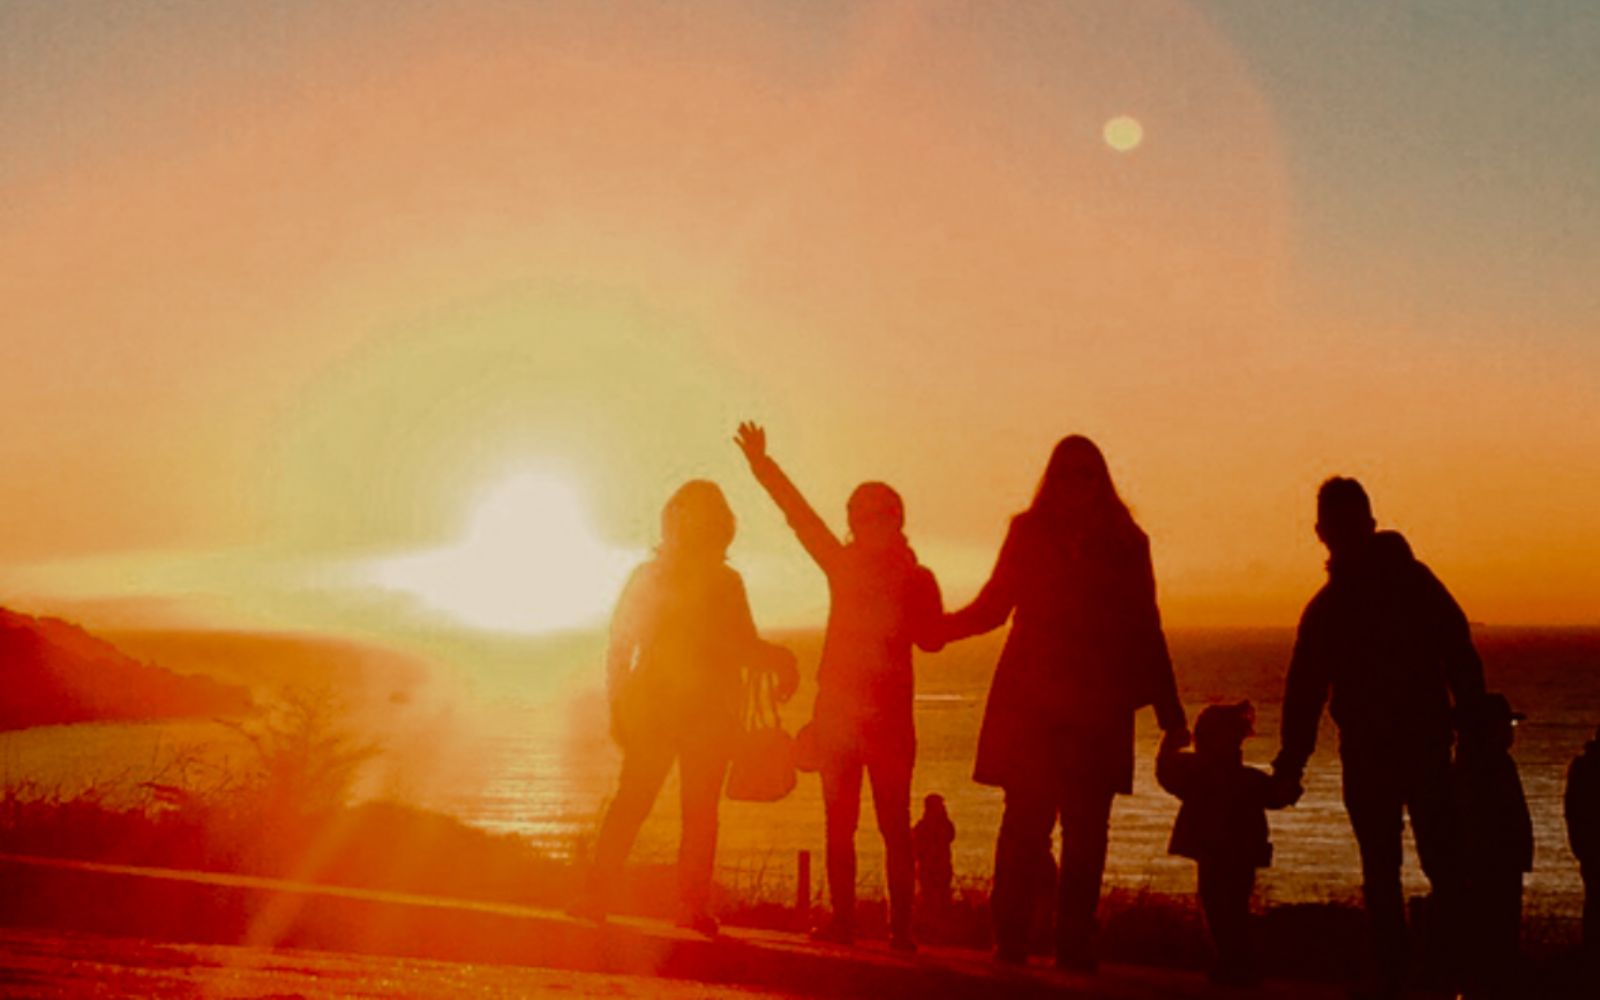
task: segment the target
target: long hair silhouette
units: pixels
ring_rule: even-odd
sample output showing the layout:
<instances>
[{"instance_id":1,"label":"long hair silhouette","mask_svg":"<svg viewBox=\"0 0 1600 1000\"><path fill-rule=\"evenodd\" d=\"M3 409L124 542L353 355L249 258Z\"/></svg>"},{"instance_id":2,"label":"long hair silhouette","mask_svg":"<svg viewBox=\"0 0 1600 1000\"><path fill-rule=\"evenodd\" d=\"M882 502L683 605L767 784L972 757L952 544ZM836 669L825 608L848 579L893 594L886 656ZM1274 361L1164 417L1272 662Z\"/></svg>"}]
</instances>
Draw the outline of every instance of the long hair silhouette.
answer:
<instances>
[{"instance_id":1,"label":"long hair silhouette","mask_svg":"<svg viewBox=\"0 0 1600 1000\"><path fill-rule=\"evenodd\" d=\"M1077 531L1136 529L1136 525L1130 510L1117 491L1104 455L1088 437L1074 434L1061 439L1054 448L1028 510L1058 528Z\"/></svg>"},{"instance_id":2,"label":"long hair silhouette","mask_svg":"<svg viewBox=\"0 0 1600 1000\"><path fill-rule=\"evenodd\" d=\"M1088 438L1073 434L1056 444L1030 506L1012 520L992 574L972 603L945 618L944 639L952 641L1012 624L995 671L979 736L974 779L1006 789L991 901L998 957L1009 962L1026 961L1040 857L1048 857L1052 832L1059 818L1062 831L1056 926L1058 964L1082 970L1094 967L1091 939L1102 880L1113 796L1132 792L1136 711L1151 704L1169 742L1188 742L1187 728L1161 626L1148 541L1114 487L1104 455Z\"/></svg>"}]
</instances>

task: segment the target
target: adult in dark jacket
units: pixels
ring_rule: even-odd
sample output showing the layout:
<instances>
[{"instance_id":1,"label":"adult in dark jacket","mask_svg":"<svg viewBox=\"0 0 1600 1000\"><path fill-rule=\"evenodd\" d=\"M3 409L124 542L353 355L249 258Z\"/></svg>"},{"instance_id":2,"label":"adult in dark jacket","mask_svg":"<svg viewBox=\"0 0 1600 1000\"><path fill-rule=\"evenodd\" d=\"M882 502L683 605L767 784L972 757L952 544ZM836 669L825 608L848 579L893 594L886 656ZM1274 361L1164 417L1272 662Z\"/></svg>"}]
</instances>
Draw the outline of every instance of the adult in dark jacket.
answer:
<instances>
[{"instance_id":1,"label":"adult in dark jacket","mask_svg":"<svg viewBox=\"0 0 1600 1000\"><path fill-rule=\"evenodd\" d=\"M1600 729L1593 740L1587 743L1582 753L1573 760L1569 768L1564 797L1564 809L1571 849L1578 860L1585 891L1583 915L1583 938L1585 950L1600 957Z\"/></svg>"},{"instance_id":2,"label":"adult in dark jacket","mask_svg":"<svg viewBox=\"0 0 1600 1000\"><path fill-rule=\"evenodd\" d=\"M919 563L904 534L904 508L899 494L883 482L862 483L847 501L848 542L839 539L766 451L765 430L752 423L743 423L735 439L759 482L784 514L795 535L828 579L830 602L812 723L824 792L828 884L833 906L832 920L814 935L833 944L853 942L856 874L855 836L859 819L863 776L870 780L877 824L884 841L890 908L890 943L896 950L914 950L911 925L916 869L911 830L911 787L915 757L913 645L928 651L939 648L942 601L934 575Z\"/></svg>"},{"instance_id":3,"label":"adult in dark jacket","mask_svg":"<svg viewBox=\"0 0 1600 1000\"><path fill-rule=\"evenodd\" d=\"M1282 746L1273 768L1280 778L1298 784L1315 745L1320 716L1326 703L1339 730L1344 799L1362 859L1364 900L1369 921L1380 994L1398 994L1406 964L1406 925L1401 880L1403 813L1409 813L1422 869L1430 882L1443 924L1457 911L1460 885L1457 836L1450 795L1452 707L1483 696L1483 670L1464 615L1449 593L1396 532L1378 532L1364 488L1353 479L1333 477L1319 488L1316 532L1329 551L1328 580L1303 613L1286 681L1281 732Z\"/></svg>"},{"instance_id":4,"label":"adult in dark jacket","mask_svg":"<svg viewBox=\"0 0 1600 1000\"><path fill-rule=\"evenodd\" d=\"M1114 795L1132 792L1135 712L1151 704L1170 742L1186 745L1188 734L1159 617L1148 541L1117 493L1102 453L1087 437L1071 436L1057 444L1031 506L1013 519L991 577L970 605L946 617L945 638L952 641L1013 623L994 675L979 738L974 780L1005 789L1005 806L997 845L992 906L998 959L1025 962L1039 857L1048 856L1050 835L1059 817L1063 833L1056 926L1057 964L1084 971L1094 967L1091 939L1106 855L1109 815Z\"/></svg>"},{"instance_id":5,"label":"adult in dark jacket","mask_svg":"<svg viewBox=\"0 0 1600 1000\"><path fill-rule=\"evenodd\" d=\"M598 834L587 897L574 908L579 914L603 920L610 905L618 878L637 835L676 761L681 789L682 832L678 863L683 925L710 934L717 930L709 906L721 790L740 725L747 671L776 670L779 698L791 696L799 680L792 653L759 639L740 575L723 561L736 529L734 517L717 485L698 479L684 485L669 499L662 513L662 541L654 557L637 568L624 588L612 620L607 659L607 684L612 734L624 753L617 792L608 806Z\"/></svg>"}]
</instances>

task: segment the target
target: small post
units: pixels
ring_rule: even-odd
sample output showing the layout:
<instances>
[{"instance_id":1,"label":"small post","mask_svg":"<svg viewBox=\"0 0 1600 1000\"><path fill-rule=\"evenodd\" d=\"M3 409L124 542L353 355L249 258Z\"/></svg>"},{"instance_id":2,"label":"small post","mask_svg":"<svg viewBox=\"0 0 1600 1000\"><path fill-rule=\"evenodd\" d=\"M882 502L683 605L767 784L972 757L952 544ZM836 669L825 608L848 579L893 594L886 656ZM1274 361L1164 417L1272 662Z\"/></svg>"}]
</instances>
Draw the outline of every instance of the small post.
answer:
<instances>
[{"instance_id":1,"label":"small post","mask_svg":"<svg viewBox=\"0 0 1600 1000\"><path fill-rule=\"evenodd\" d=\"M796 903L795 908L797 925L801 931L808 929L810 919L811 879L811 856L809 850L799 850L797 860Z\"/></svg>"}]
</instances>

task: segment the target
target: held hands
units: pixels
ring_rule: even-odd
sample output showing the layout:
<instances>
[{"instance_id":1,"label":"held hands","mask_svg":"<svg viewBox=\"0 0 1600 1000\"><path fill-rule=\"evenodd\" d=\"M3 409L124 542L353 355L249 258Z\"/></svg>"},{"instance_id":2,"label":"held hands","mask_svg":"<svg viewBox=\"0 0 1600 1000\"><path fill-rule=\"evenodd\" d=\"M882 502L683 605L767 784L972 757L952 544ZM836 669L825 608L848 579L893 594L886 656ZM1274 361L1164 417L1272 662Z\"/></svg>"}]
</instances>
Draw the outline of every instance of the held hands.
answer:
<instances>
[{"instance_id":1,"label":"held hands","mask_svg":"<svg viewBox=\"0 0 1600 1000\"><path fill-rule=\"evenodd\" d=\"M743 453L753 467L766 458L766 434L764 428L750 420L740 424L733 440Z\"/></svg>"},{"instance_id":2,"label":"held hands","mask_svg":"<svg viewBox=\"0 0 1600 1000\"><path fill-rule=\"evenodd\" d=\"M1288 766L1280 761L1275 761L1272 766L1272 780L1277 786L1281 800L1287 805L1295 805L1304 794L1303 769Z\"/></svg>"},{"instance_id":3,"label":"held hands","mask_svg":"<svg viewBox=\"0 0 1600 1000\"><path fill-rule=\"evenodd\" d=\"M1188 747L1192 741L1191 733L1186 726L1165 730L1157 755L1166 756L1176 753Z\"/></svg>"}]
</instances>

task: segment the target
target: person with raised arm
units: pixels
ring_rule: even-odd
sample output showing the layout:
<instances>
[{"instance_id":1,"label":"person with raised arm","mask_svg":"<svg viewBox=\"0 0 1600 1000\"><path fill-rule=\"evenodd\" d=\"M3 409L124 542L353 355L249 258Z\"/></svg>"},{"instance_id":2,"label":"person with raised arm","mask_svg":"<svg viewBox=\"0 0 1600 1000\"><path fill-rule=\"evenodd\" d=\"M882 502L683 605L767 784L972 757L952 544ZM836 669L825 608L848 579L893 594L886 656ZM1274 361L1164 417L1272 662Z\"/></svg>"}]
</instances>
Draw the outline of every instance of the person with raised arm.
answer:
<instances>
[{"instance_id":1,"label":"person with raised arm","mask_svg":"<svg viewBox=\"0 0 1600 1000\"><path fill-rule=\"evenodd\" d=\"M899 494L883 482L864 482L851 493L846 508L849 536L841 541L768 453L764 429L750 422L740 424L735 440L755 476L785 516L799 541L828 579L830 603L812 724L824 793L827 877L832 904L832 919L813 934L818 940L849 945L855 938L856 839L863 777L869 780L877 822L885 847L890 917L890 945L898 950L915 950L911 921L916 880L911 827L911 786L915 758L913 645L928 651L939 649L938 630L943 607L935 576L919 563L904 533L905 510Z\"/></svg>"}]
</instances>

